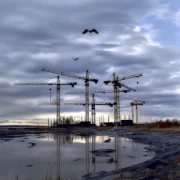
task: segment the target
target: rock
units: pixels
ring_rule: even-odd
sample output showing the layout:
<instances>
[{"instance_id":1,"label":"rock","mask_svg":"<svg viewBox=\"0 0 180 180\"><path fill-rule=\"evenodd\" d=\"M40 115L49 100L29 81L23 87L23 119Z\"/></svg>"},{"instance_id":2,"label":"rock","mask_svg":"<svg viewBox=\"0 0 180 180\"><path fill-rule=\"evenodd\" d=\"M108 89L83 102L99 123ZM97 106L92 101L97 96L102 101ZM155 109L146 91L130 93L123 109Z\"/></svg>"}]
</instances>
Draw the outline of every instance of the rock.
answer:
<instances>
[{"instance_id":1,"label":"rock","mask_svg":"<svg viewBox=\"0 0 180 180\"><path fill-rule=\"evenodd\" d=\"M116 151L112 149L98 149L100 150L89 151L92 153L96 155L94 156L103 157L109 157L110 156L109 153L113 153Z\"/></svg>"},{"instance_id":2,"label":"rock","mask_svg":"<svg viewBox=\"0 0 180 180\"><path fill-rule=\"evenodd\" d=\"M27 146L30 148L35 146L37 144L35 143L30 142L27 144L30 144L30 146Z\"/></svg>"},{"instance_id":3,"label":"rock","mask_svg":"<svg viewBox=\"0 0 180 180\"><path fill-rule=\"evenodd\" d=\"M128 157L132 159L133 159L137 158L134 156L126 156L124 157Z\"/></svg>"},{"instance_id":4,"label":"rock","mask_svg":"<svg viewBox=\"0 0 180 180\"><path fill-rule=\"evenodd\" d=\"M107 163L111 163L115 161L113 160L115 159L111 158L107 160Z\"/></svg>"},{"instance_id":5,"label":"rock","mask_svg":"<svg viewBox=\"0 0 180 180\"><path fill-rule=\"evenodd\" d=\"M79 161L84 159L81 158L77 158L79 159L75 159L74 161Z\"/></svg>"}]
</instances>

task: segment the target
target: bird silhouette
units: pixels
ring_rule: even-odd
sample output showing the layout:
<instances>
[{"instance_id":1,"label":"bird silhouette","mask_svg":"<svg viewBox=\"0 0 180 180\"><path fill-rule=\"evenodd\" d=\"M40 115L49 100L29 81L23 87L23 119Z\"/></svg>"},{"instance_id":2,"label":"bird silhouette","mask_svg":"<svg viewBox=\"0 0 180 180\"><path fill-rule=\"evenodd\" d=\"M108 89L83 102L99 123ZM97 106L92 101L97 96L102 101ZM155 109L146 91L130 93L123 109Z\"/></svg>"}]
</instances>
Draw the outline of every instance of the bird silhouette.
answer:
<instances>
[{"instance_id":1,"label":"bird silhouette","mask_svg":"<svg viewBox=\"0 0 180 180\"><path fill-rule=\"evenodd\" d=\"M73 58L75 61L79 59L79 57L77 58Z\"/></svg>"},{"instance_id":2,"label":"bird silhouette","mask_svg":"<svg viewBox=\"0 0 180 180\"><path fill-rule=\"evenodd\" d=\"M97 34L99 34L99 32L95 29L90 30L86 29L82 32L82 34L86 34L88 32L92 33L93 32Z\"/></svg>"}]
</instances>

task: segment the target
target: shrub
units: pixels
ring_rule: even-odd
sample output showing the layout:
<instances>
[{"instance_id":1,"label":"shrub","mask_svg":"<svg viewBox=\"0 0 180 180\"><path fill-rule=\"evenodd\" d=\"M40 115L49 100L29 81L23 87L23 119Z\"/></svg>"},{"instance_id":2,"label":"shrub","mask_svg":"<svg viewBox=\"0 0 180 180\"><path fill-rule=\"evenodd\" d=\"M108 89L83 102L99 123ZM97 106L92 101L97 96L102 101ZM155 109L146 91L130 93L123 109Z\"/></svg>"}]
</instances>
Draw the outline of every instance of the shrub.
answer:
<instances>
[{"instance_id":1,"label":"shrub","mask_svg":"<svg viewBox=\"0 0 180 180\"><path fill-rule=\"evenodd\" d=\"M148 128L165 128L174 127L172 126L176 127L180 126L180 124L178 120L176 119L171 119L173 120L168 119L164 120L166 121L161 120L157 120L154 122L148 124Z\"/></svg>"}]
</instances>

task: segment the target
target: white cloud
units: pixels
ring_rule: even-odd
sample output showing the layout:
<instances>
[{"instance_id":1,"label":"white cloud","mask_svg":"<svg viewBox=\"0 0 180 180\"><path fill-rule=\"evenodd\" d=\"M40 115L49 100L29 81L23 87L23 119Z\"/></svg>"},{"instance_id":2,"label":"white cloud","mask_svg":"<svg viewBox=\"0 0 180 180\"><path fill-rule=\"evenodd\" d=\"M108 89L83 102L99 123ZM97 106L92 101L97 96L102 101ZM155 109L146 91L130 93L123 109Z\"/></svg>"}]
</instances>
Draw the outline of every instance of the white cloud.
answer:
<instances>
[{"instance_id":1,"label":"white cloud","mask_svg":"<svg viewBox=\"0 0 180 180\"><path fill-rule=\"evenodd\" d=\"M180 77L180 72L174 72L176 73L171 73L170 79L171 78L173 78Z\"/></svg>"},{"instance_id":2,"label":"white cloud","mask_svg":"<svg viewBox=\"0 0 180 180\"><path fill-rule=\"evenodd\" d=\"M40 53L33 54L30 56L34 59L40 59L44 60L42 59L47 60L56 60L60 58L61 56L62 58L62 55L58 53L50 52L49 53L43 52L38 52Z\"/></svg>"},{"instance_id":3,"label":"white cloud","mask_svg":"<svg viewBox=\"0 0 180 180\"><path fill-rule=\"evenodd\" d=\"M137 55L144 54L145 53L145 49L143 47L139 46L134 46L131 48L135 51L133 51L128 54Z\"/></svg>"},{"instance_id":4,"label":"white cloud","mask_svg":"<svg viewBox=\"0 0 180 180\"><path fill-rule=\"evenodd\" d=\"M140 32L141 31L141 27L140 26L136 26L134 29L135 32Z\"/></svg>"},{"instance_id":5,"label":"white cloud","mask_svg":"<svg viewBox=\"0 0 180 180\"><path fill-rule=\"evenodd\" d=\"M157 18L157 19L165 21L167 21L174 24L175 26L180 27L180 10L174 11L175 10L171 10L171 8L170 4L162 4L164 5L160 5L158 9L154 12L154 14Z\"/></svg>"},{"instance_id":6,"label":"white cloud","mask_svg":"<svg viewBox=\"0 0 180 180\"><path fill-rule=\"evenodd\" d=\"M174 19L173 17L174 20L173 21L176 26L180 27L180 10L178 10L174 15Z\"/></svg>"},{"instance_id":7,"label":"white cloud","mask_svg":"<svg viewBox=\"0 0 180 180\"><path fill-rule=\"evenodd\" d=\"M161 47L160 43L153 41L152 38L151 34L145 34L145 36L147 40L147 44L151 46L156 46Z\"/></svg>"},{"instance_id":8,"label":"white cloud","mask_svg":"<svg viewBox=\"0 0 180 180\"><path fill-rule=\"evenodd\" d=\"M154 14L158 19L165 20L170 20L168 19L172 18L172 11L170 9L170 5L168 4L161 4L154 13Z\"/></svg>"}]
</instances>

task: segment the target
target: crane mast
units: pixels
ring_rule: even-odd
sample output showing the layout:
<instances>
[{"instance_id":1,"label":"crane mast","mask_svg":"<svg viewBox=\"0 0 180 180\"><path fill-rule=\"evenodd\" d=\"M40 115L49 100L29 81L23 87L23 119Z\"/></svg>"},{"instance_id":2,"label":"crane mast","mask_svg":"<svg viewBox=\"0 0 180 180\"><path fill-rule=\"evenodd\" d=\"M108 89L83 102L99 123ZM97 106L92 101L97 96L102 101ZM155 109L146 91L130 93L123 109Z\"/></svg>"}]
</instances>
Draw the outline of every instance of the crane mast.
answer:
<instances>
[{"instance_id":1,"label":"crane mast","mask_svg":"<svg viewBox=\"0 0 180 180\"><path fill-rule=\"evenodd\" d=\"M131 102L132 110L132 119L134 122L134 117L133 106L136 106L136 125L138 122L138 106L141 105L142 105L146 102L144 101L140 101L136 100Z\"/></svg>"},{"instance_id":2,"label":"crane mast","mask_svg":"<svg viewBox=\"0 0 180 180\"><path fill-rule=\"evenodd\" d=\"M113 82L114 90L114 103L116 103L116 105L114 107L114 121L117 122L118 120L118 115L117 111L118 99L117 100L118 96L117 97L118 92L117 91L118 81L116 81L116 75L117 74L113 73L113 80L114 84Z\"/></svg>"},{"instance_id":3,"label":"crane mast","mask_svg":"<svg viewBox=\"0 0 180 180\"><path fill-rule=\"evenodd\" d=\"M116 101L117 105L117 120L120 120L121 119L120 114L120 86L117 86L117 103ZM117 78L118 80L118 77Z\"/></svg>"},{"instance_id":4,"label":"crane mast","mask_svg":"<svg viewBox=\"0 0 180 180\"><path fill-rule=\"evenodd\" d=\"M92 94L92 107L91 114L92 120L92 124L95 124L96 117L95 104L95 94Z\"/></svg>"},{"instance_id":5,"label":"crane mast","mask_svg":"<svg viewBox=\"0 0 180 180\"><path fill-rule=\"evenodd\" d=\"M97 84L98 80L99 79L89 78L89 72L87 69L86 73L86 77L82 76L75 75L67 73L61 72L56 71L47 69L48 68L43 68L42 71L44 71L54 73L60 75L71 77L75 78L82 79L85 81L85 102L86 100L85 104L86 102L85 113L85 121L89 121L89 81L91 81Z\"/></svg>"},{"instance_id":6,"label":"crane mast","mask_svg":"<svg viewBox=\"0 0 180 180\"><path fill-rule=\"evenodd\" d=\"M85 80L85 100L86 104L85 109L86 113L85 114L85 121L89 121L89 80ZM89 73L87 69L86 74L86 79L89 79Z\"/></svg>"},{"instance_id":7,"label":"crane mast","mask_svg":"<svg viewBox=\"0 0 180 180\"><path fill-rule=\"evenodd\" d=\"M57 83L16 83L13 85L57 85L56 92L56 104L55 102L56 108L56 113L57 111L56 116L57 124L61 123L60 122L60 86L63 85L71 85L73 87L78 84L76 82L62 83L60 85L60 78L58 74L57 79Z\"/></svg>"},{"instance_id":8,"label":"crane mast","mask_svg":"<svg viewBox=\"0 0 180 180\"><path fill-rule=\"evenodd\" d=\"M57 124L60 124L60 79L58 74L57 81L57 91L56 95L57 95L56 99L57 107L56 105L57 116L56 121L57 119Z\"/></svg>"}]
</instances>

